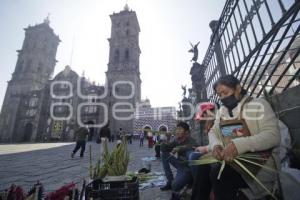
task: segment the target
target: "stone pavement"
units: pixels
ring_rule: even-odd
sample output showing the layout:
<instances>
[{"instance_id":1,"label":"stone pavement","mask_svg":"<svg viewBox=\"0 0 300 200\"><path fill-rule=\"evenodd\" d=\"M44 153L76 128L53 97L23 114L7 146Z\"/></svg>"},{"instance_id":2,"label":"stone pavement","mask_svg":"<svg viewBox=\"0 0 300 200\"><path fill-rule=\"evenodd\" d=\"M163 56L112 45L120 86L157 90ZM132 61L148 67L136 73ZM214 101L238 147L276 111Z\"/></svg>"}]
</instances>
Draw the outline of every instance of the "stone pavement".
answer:
<instances>
[{"instance_id":1,"label":"stone pavement","mask_svg":"<svg viewBox=\"0 0 300 200\"><path fill-rule=\"evenodd\" d=\"M93 164L95 163L99 157L100 145L93 142L86 143L87 144L84 158L79 158L79 151L73 160L70 155L76 143L53 143L31 144L0 145L0 191L10 186L11 182L21 186L25 189L29 189L38 179L44 186L47 193L54 190L67 183L73 182L77 182L80 186L84 177L88 181L89 157L89 147L91 144ZM145 146L140 148L137 140L133 140L133 144L129 144L128 146L130 153L130 161L128 169L130 171L136 171L142 167L142 158L146 156L154 156L154 149L150 149ZM151 188L140 191L140 200L165 200L170 198L170 192L162 192L157 188ZM160 160L152 161L152 171L162 172L162 169ZM109 143L110 150L116 143Z\"/></svg>"}]
</instances>

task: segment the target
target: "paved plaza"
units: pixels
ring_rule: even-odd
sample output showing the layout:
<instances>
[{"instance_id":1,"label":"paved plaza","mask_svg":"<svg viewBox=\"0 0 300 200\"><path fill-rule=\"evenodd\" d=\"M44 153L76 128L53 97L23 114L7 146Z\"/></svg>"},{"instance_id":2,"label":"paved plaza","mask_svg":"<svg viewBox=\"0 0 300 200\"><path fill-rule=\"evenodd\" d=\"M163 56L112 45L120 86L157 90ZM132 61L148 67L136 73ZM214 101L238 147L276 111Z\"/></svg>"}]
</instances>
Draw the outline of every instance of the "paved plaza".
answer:
<instances>
[{"instance_id":1,"label":"paved plaza","mask_svg":"<svg viewBox=\"0 0 300 200\"><path fill-rule=\"evenodd\" d=\"M79 158L79 151L73 160L70 155L76 143L50 143L28 144L14 144L0 145L0 191L10 186L11 182L21 186L27 190L35 183L39 181L43 184L47 193L53 191L66 184L72 182L77 183L80 189L83 179L89 180L88 170L89 168L89 147L91 144L92 154L92 162L95 163L99 157L100 145L93 142L88 142L86 146L86 150L84 158ZM143 167L142 160L143 157L153 157L154 153L154 149L149 149L146 145L143 147L139 147L139 141L135 140L134 139L133 144L127 144L130 152L130 161L128 171L136 171ZM140 200L168 200L171 196L170 191L166 192L163 192L157 187L140 190ZM296 181L291 181L283 177L282 183L284 188L284 196L288 199L294 199L298 192L295 185ZM153 172L162 172L161 160L154 160L151 167ZM299 171L286 168L284 171L290 174L300 182L299 175ZM117 143L109 143L110 150Z\"/></svg>"},{"instance_id":2,"label":"paved plaza","mask_svg":"<svg viewBox=\"0 0 300 200\"><path fill-rule=\"evenodd\" d=\"M94 164L99 157L100 145L90 141L86 146L86 150L84 158L79 158L79 151L73 160L70 155L76 143L52 143L30 144L0 145L0 191L10 186L11 182L21 186L25 189L27 189L39 180L43 184L47 193L55 190L64 185L73 181L79 185L81 185L84 177L88 181L89 155L89 147L91 144L92 154L92 160ZM154 149L150 149L145 146L140 148L138 141L134 140L133 143L128 145L131 157L128 169L128 171L136 171L143 167L142 164L142 158L148 156L154 156ZM140 191L140 199L147 200L169 199L170 195L170 192L161 192L159 188L151 188ZM152 161L152 171L162 172L161 161L159 160ZM109 143L110 150L116 143Z\"/></svg>"}]
</instances>

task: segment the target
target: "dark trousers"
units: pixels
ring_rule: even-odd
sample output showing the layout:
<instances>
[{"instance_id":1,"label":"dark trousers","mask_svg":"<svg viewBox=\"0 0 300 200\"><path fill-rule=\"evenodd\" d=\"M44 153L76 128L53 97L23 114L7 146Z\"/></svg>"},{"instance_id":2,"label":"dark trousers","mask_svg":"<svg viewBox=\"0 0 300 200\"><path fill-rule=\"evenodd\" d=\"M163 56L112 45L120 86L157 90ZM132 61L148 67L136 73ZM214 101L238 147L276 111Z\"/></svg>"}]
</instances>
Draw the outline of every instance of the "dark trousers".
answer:
<instances>
[{"instance_id":1,"label":"dark trousers","mask_svg":"<svg viewBox=\"0 0 300 200\"><path fill-rule=\"evenodd\" d=\"M128 143L131 144L132 144L132 136L128 136Z\"/></svg>"},{"instance_id":2,"label":"dark trousers","mask_svg":"<svg viewBox=\"0 0 300 200\"><path fill-rule=\"evenodd\" d=\"M155 157L160 158L160 144L156 144L155 147Z\"/></svg>"},{"instance_id":3,"label":"dark trousers","mask_svg":"<svg viewBox=\"0 0 300 200\"><path fill-rule=\"evenodd\" d=\"M194 177L193 178L193 187L191 200L210 200L211 186L209 174L210 174L210 165L201 165L197 166L196 176Z\"/></svg>"},{"instance_id":4,"label":"dark trousers","mask_svg":"<svg viewBox=\"0 0 300 200\"><path fill-rule=\"evenodd\" d=\"M217 163L219 164L215 164L211 165L210 178L215 197L215 200L236 200L237 198L237 193L239 188L243 188L247 187L247 185L239 173L230 166L226 164L224 169L219 180L217 179L221 164Z\"/></svg>"},{"instance_id":5,"label":"dark trousers","mask_svg":"<svg viewBox=\"0 0 300 200\"><path fill-rule=\"evenodd\" d=\"M81 158L83 156L85 151L86 141L84 140L80 140L76 142L76 145L73 151L73 154L77 154L75 153L81 148L80 154Z\"/></svg>"},{"instance_id":6,"label":"dark trousers","mask_svg":"<svg viewBox=\"0 0 300 200\"><path fill-rule=\"evenodd\" d=\"M143 144L144 138L140 138L140 147L144 145Z\"/></svg>"},{"instance_id":7,"label":"dark trousers","mask_svg":"<svg viewBox=\"0 0 300 200\"><path fill-rule=\"evenodd\" d=\"M210 200L211 187L210 178L209 173L210 175L210 165L194 165L190 166L193 178L193 184L192 195L191 200ZM201 156L202 154L198 152L188 152L188 156L189 160L198 160Z\"/></svg>"},{"instance_id":8,"label":"dark trousers","mask_svg":"<svg viewBox=\"0 0 300 200\"><path fill-rule=\"evenodd\" d=\"M148 148L152 148L153 146L153 137L148 137Z\"/></svg>"}]
</instances>

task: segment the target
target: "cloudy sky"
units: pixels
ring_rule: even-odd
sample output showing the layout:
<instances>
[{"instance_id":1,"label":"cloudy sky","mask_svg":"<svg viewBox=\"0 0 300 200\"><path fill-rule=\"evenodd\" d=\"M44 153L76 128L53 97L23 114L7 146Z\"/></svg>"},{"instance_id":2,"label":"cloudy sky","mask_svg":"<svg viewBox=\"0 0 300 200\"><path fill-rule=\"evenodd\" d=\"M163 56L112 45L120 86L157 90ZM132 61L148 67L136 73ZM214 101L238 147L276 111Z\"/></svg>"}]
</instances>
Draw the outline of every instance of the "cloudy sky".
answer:
<instances>
[{"instance_id":1,"label":"cloudy sky","mask_svg":"<svg viewBox=\"0 0 300 200\"><path fill-rule=\"evenodd\" d=\"M107 39L110 35L110 29L111 23L109 15L123 9L127 0L0 0L0 24L1 28L0 47L0 105L2 105L7 85L7 81L11 79L11 75L14 70L17 58L17 50L21 48L24 37L24 32L23 28L43 22L45 17L50 13L50 25L59 36L62 41L59 46L56 58L59 61L56 66L54 76L67 65L71 63L72 69L81 75L83 71L90 80L103 85L106 77L104 73L107 69L109 47ZM177 106L182 97L181 85L191 86L190 76L191 60L192 54L188 53L190 46L189 41L195 43L199 41L199 61L201 63L208 46L211 31L208 25L211 20L218 19L226 0L128 0L129 8L136 11L141 28L140 39L140 46L142 53L140 59L140 67L142 83L142 98L149 98L153 106ZM70 56L73 48L72 62Z\"/></svg>"}]
</instances>

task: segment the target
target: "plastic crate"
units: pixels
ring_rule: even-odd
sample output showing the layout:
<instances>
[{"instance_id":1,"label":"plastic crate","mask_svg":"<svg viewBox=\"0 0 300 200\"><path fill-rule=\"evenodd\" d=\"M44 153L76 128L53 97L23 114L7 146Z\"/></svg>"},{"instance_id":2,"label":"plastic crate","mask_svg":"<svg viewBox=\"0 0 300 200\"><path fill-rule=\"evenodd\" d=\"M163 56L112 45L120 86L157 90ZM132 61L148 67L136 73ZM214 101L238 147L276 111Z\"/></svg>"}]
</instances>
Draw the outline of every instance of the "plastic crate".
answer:
<instances>
[{"instance_id":1,"label":"plastic crate","mask_svg":"<svg viewBox=\"0 0 300 200\"><path fill-rule=\"evenodd\" d=\"M137 177L135 177L131 179L133 180L119 181L113 181L105 182L101 179L96 179L87 185L85 191L85 199L88 200L90 199L99 200L139 200L139 185Z\"/></svg>"}]
</instances>

